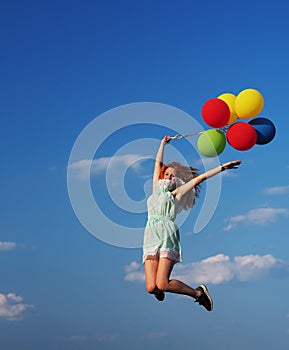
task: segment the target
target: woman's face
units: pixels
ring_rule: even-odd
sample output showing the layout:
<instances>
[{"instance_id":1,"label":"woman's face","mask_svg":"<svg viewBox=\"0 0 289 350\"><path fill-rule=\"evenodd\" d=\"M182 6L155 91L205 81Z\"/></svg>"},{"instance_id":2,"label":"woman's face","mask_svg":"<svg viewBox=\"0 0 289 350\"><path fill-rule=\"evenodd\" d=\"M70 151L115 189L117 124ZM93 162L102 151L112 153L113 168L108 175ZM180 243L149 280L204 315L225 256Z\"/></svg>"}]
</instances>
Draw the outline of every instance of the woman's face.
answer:
<instances>
[{"instance_id":1,"label":"woman's face","mask_svg":"<svg viewBox=\"0 0 289 350\"><path fill-rule=\"evenodd\" d=\"M176 175L175 169L171 167L168 167L165 172L164 175L164 179L171 179L175 177Z\"/></svg>"}]
</instances>

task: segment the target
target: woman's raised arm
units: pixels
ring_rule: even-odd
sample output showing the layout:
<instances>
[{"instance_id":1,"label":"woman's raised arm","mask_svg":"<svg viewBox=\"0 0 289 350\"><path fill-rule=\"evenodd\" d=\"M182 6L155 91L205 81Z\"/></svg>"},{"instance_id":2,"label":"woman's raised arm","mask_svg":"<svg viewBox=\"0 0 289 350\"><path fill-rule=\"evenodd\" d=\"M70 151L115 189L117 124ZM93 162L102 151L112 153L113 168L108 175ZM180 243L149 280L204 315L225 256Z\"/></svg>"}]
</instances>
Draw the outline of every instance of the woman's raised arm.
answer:
<instances>
[{"instance_id":1,"label":"woman's raised arm","mask_svg":"<svg viewBox=\"0 0 289 350\"><path fill-rule=\"evenodd\" d=\"M165 145L170 142L171 138L170 136L165 136L161 141L158 151L156 155L155 163L154 167L153 182L153 190L154 192L155 184L158 180L160 172L160 170L163 164L164 150Z\"/></svg>"}]
</instances>

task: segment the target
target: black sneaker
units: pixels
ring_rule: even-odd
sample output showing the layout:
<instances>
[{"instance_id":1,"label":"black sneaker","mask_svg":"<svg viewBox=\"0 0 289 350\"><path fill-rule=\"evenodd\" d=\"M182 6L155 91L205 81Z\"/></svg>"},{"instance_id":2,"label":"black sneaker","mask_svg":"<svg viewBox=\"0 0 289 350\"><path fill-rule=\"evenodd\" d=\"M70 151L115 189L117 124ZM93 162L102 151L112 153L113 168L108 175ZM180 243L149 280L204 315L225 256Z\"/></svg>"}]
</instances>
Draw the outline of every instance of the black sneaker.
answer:
<instances>
[{"instance_id":1,"label":"black sneaker","mask_svg":"<svg viewBox=\"0 0 289 350\"><path fill-rule=\"evenodd\" d=\"M163 291L159 290L158 289L155 293L154 291L154 295L158 301L163 301L165 298L165 293Z\"/></svg>"},{"instance_id":2,"label":"black sneaker","mask_svg":"<svg viewBox=\"0 0 289 350\"><path fill-rule=\"evenodd\" d=\"M194 301L197 302L206 308L206 310L211 311L213 310L213 301L206 286L203 284L200 285L200 286L196 288L197 290L201 291L202 294Z\"/></svg>"}]
</instances>

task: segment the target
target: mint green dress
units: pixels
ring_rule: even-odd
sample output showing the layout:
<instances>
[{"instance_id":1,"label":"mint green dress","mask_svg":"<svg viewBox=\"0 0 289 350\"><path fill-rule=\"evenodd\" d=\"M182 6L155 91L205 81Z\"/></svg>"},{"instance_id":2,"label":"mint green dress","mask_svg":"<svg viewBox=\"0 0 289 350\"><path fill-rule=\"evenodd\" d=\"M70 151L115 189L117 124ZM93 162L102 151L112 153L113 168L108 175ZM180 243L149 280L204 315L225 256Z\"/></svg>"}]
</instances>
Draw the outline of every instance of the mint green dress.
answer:
<instances>
[{"instance_id":1,"label":"mint green dress","mask_svg":"<svg viewBox=\"0 0 289 350\"><path fill-rule=\"evenodd\" d=\"M156 184L155 191L148 199L147 203L148 209L148 218L144 233L143 252L143 262L148 258L155 258L157 259L165 257L176 262L181 262L181 250L179 230L174 221L178 212L178 208L175 202L174 197L162 180L159 180Z\"/></svg>"}]
</instances>

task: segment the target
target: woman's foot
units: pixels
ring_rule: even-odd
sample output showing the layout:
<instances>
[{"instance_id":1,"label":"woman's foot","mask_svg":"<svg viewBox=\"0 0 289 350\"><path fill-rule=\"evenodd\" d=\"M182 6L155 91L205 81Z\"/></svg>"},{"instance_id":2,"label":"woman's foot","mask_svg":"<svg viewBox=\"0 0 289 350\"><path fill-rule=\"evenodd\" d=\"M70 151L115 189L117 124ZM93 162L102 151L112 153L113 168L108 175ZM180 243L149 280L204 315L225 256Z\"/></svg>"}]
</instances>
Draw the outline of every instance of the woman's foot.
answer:
<instances>
[{"instance_id":1,"label":"woman's foot","mask_svg":"<svg viewBox=\"0 0 289 350\"><path fill-rule=\"evenodd\" d=\"M155 296L158 301L163 301L165 298L165 293L162 291L158 289L154 292L154 294Z\"/></svg>"},{"instance_id":2,"label":"woman's foot","mask_svg":"<svg viewBox=\"0 0 289 350\"><path fill-rule=\"evenodd\" d=\"M200 286L195 289L201 292L201 294L200 296L196 298L195 302L198 302L200 305L205 307L207 309L205 310L212 311L213 309L213 301L206 286L203 284L200 285Z\"/></svg>"}]
</instances>

